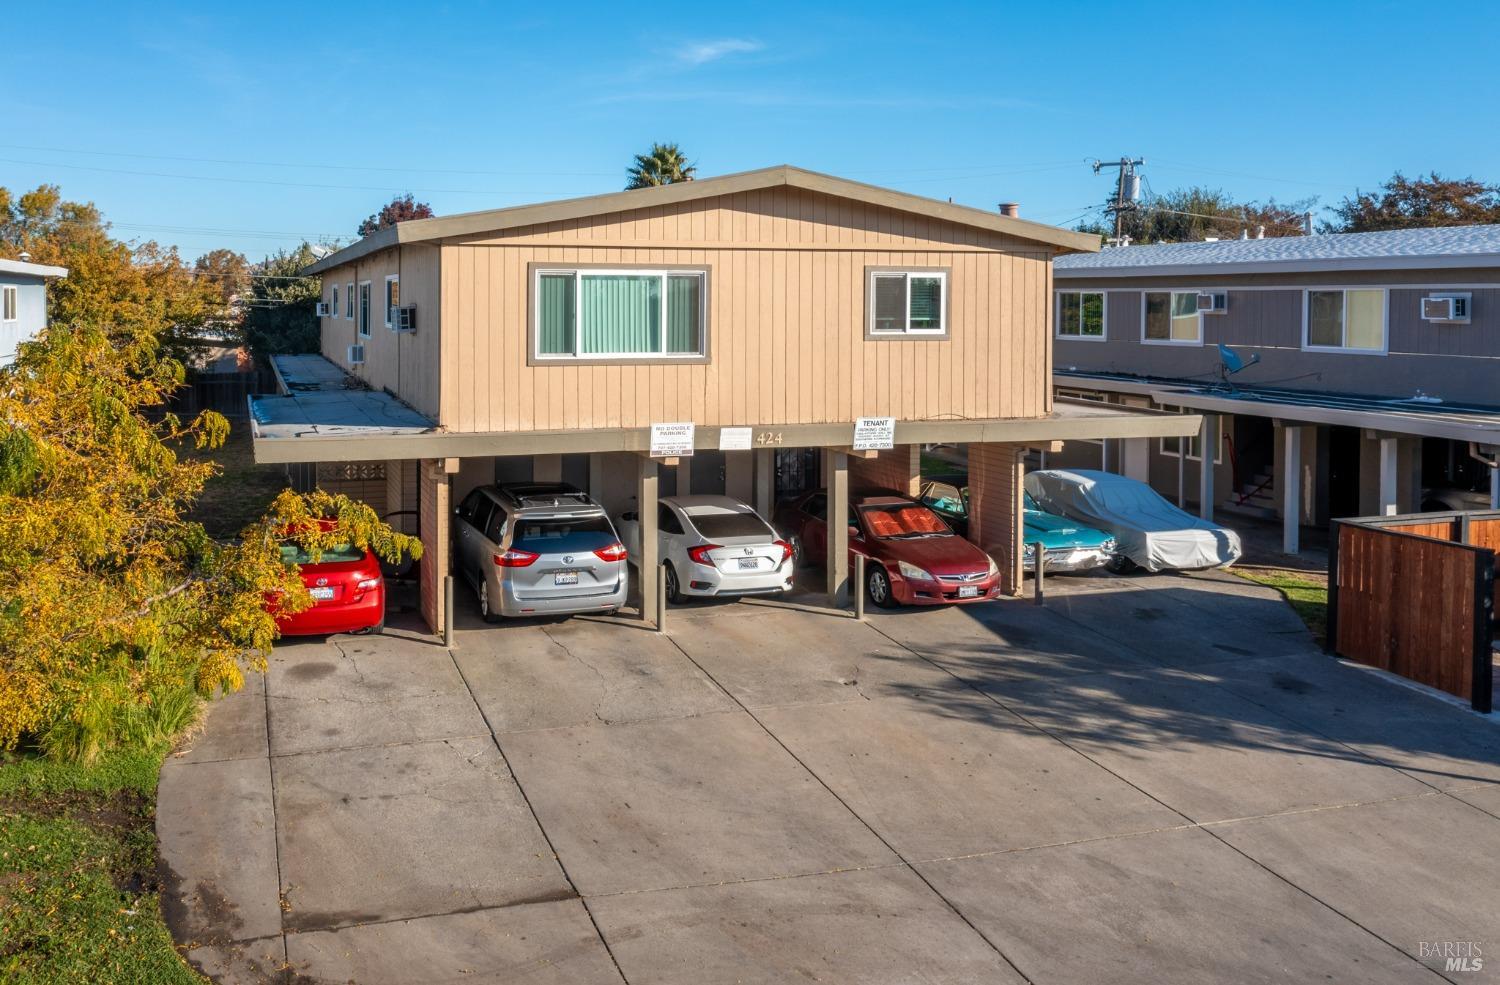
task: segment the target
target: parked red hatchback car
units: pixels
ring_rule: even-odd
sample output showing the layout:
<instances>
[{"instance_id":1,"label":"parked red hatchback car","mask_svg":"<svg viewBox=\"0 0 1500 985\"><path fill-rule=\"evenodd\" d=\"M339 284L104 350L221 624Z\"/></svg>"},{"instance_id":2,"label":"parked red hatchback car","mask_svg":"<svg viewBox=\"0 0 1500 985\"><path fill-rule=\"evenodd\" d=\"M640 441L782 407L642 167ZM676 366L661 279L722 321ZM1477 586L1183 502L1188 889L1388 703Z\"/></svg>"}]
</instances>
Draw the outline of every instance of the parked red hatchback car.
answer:
<instances>
[{"instance_id":1,"label":"parked red hatchback car","mask_svg":"<svg viewBox=\"0 0 1500 985\"><path fill-rule=\"evenodd\" d=\"M957 534L930 508L894 493L876 491L850 494L850 568L857 553L867 556L865 590L871 602L884 608L899 605L932 605L978 601L1000 595L1000 571L986 553ZM799 563L826 563L827 493L819 489L783 505L777 512L777 525L790 542Z\"/></svg>"},{"instance_id":2,"label":"parked red hatchback car","mask_svg":"<svg viewBox=\"0 0 1500 985\"><path fill-rule=\"evenodd\" d=\"M303 583L313 597L314 605L295 614L277 613L277 623L282 635L321 635L339 633L380 633L384 628L386 605L384 581L378 560L372 552L350 545L326 549L316 563L296 544L282 544L282 558L299 566Z\"/></svg>"}]
</instances>

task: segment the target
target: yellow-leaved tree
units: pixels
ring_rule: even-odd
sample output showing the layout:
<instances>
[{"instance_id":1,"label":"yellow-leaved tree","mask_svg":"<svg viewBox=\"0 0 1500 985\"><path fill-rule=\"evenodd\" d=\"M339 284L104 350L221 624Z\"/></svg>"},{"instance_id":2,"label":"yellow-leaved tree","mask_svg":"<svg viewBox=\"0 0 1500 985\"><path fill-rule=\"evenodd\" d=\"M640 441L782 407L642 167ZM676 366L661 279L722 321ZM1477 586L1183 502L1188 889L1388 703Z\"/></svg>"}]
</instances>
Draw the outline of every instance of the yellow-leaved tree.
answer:
<instances>
[{"instance_id":1,"label":"yellow-leaved tree","mask_svg":"<svg viewBox=\"0 0 1500 985\"><path fill-rule=\"evenodd\" d=\"M186 513L216 467L212 462L180 457L174 449L189 441L200 448L218 446L229 432L226 419L210 411L186 422L165 411L166 397L183 382L183 364L163 354L161 323L148 317L105 326L92 322L55 323L21 350L13 367L0 372L0 749L33 742L54 758L88 759L105 748L163 741L189 722L202 697L241 686L243 668L260 668L277 632L267 601L293 612L312 604L295 568L282 560L281 543L297 542L315 556L334 544L353 543L392 560L403 552L420 555L420 543L389 528L367 505L321 492L280 494L264 517L231 543L214 542Z\"/></svg>"}]
</instances>

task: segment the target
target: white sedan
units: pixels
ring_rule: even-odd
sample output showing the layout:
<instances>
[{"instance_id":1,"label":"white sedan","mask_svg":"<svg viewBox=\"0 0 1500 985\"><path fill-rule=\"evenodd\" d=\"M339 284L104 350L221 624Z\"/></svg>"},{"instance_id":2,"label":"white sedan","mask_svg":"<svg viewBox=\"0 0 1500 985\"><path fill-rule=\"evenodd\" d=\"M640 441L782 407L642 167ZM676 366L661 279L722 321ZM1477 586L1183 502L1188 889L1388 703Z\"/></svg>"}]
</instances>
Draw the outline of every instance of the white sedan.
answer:
<instances>
[{"instance_id":1,"label":"white sedan","mask_svg":"<svg viewBox=\"0 0 1500 985\"><path fill-rule=\"evenodd\" d=\"M701 597L780 593L792 589L793 570L792 549L751 507L730 497L701 495L661 498L658 511L659 560L666 564L667 598L676 604L691 596ZM640 528L638 512L624 512L615 526L633 564L639 558Z\"/></svg>"}]
</instances>

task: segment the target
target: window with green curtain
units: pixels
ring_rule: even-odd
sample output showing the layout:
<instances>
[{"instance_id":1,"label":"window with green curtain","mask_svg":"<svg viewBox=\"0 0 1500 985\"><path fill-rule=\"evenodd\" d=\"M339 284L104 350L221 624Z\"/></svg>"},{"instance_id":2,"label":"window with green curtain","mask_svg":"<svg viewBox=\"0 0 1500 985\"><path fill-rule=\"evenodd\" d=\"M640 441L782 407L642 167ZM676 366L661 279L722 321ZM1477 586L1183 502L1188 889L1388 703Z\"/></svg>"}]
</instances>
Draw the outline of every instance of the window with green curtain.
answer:
<instances>
[{"instance_id":1,"label":"window with green curtain","mask_svg":"<svg viewBox=\"0 0 1500 985\"><path fill-rule=\"evenodd\" d=\"M581 282L580 351L585 354L648 354L661 352L661 277L653 275L607 275L583 274Z\"/></svg>"},{"instance_id":2,"label":"window with green curtain","mask_svg":"<svg viewBox=\"0 0 1500 985\"><path fill-rule=\"evenodd\" d=\"M1193 292L1173 292L1172 300L1171 338L1176 341L1195 341L1199 339L1200 321L1197 306L1197 295Z\"/></svg>"},{"instance_id":3,"label":"window with green curtain","mask_svg":"<svg viewBox=\"0 0 1500 985\"><path fill-rule=\"evenodd\" d=\"M702 276L697 274L685 275L669 275L667 279L668 291L668 304L667 351L671 353L698 353L701 333L702 296Z\"/></svg>"},{"instance_id":4,"label":"window with green curtain","mask_svg":"<svg viewBox=\"0 0 1500 985\"><path fill-rule=\"evenodd\" d=\"M1380 289L1347 290L1345 300L1345 334L1344 345L1349 348L1368 350L1379 350L1385 347L1385 291Z\"/></svg>"},{"instance_id":5,"label":"window with green curtain","mask_svg":"<svg viewBox=\"0 0 1500 985\"><path fill-rule=\"evenodd\" d=\"M942 328L942 278L938 277L912 275L909 281L909 305L910 313L909 330L938 330Z\"/></svg>"},{"instance_id":6,"label":"window with green curtain","mask_svg":"<svg viewBox=\"0 0 1500 985\"><path fill-rule=\"evenodd\" d=\"M575 349L576 315L575 274L541 274L538 279L538 353L545 355L572 355Z\"/></svg>"},{"instance_id":7,"label":"window with green curtain","mask_svg":"<svg viewBox=\"0 0 1500 985\"><path fill-rule=\"evenodd\" d=\"M1059 308L1057 330L1057 334L1064 336L1075 336L1079 334L1080 312L1080 297L1078 293L1067 292L1059 295Z\"/></svg>"}]
</instances>

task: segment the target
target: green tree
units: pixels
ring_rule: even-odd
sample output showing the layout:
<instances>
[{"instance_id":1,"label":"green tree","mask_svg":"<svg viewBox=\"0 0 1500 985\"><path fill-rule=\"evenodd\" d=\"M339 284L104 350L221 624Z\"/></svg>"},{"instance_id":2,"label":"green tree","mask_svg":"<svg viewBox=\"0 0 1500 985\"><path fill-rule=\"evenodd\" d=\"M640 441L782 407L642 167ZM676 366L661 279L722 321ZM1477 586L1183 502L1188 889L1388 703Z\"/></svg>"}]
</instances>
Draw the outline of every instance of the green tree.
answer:
<instances>
[{"instance_id":1,"label":"green tree","mask_svg":"<svg viewBox=\"0 0 1500 985\"><path fill-rule=\"evenodd\" d=\"M83 321L125 334L149 325L167 354L183 360L203 347L206 330L233 318L229 303L214 277L201 277L171 248L164 248L153 241L131 244L113 238L99 210L93 204L64 201L57 185L44 185L18 196L0 186L0 252L12 258L28 252L34 262L68 266L69 277L52 283L48 291L49 320L66 324Z\"/></svg>"},{"instance_id":2,"label":"green tree","mask_svg":"<svg viewBox=\"0 0 1500 985\"><path fill-rule=\"evenodd\" d=\"M312 246L305 242L292 251L283 250L267 257L253 268L253 278L243 297L241 328L244 343L258 363L264 364L271 354L317 352L321 346L316 310L321 288L318 279L302 277L302 271L319 258Z\"/></svg>"},{"instance_id":3,"label":"green tree","mask_svg":"<svg viewBox=\"0 0 1500 985\"><path fill-rule=\"evenodd\" d=\"M1485 184L1473 178L1445 179L1435 172L1410 180L1398 171L1374 193L1357 192L1333 208L1336 220L1323 226L1325 232L1360 232L1407 228L1500 223L1500 186Z\"/></svg>"},{"instance_id":4,"label":"green tree","mask_svg":"<svg viewBox=\"0 0 1500 985\"><path fill-rule=\"evenodd\" d=\"M1136 244L1192 242L1211 237L1238 238L1243 231L1253 238L1261 228L1265 237L1302 235L1302 214L1316 202L1312 199L1282 204L1273 199L1265 203L1238 202L1221 190L1194 186L1170 191L1161 195L1151 194L1122 214L1121 231ZM1082 223L1078 229L1108 237L1114 236L1113 218L1107 218ZM1106 199L1106 205L1113 205L1114 197L1112 192Z\"/></svg>"},{"instance_id":5,"label":"green tree","mask_svg":"<svg viewBox=\"0 0 1500 985\"><path fill-rule=\"evenodd\" d=\"M292 540L316 555L336 543L354 543L391 558L421 545L391 530L364 504L322 493L281 493L266 515L230 544L214 542L186 512L217 467L211 460L180 458L174 449L187 441L201 448L221 444L229 424L213 411L184 422L162 408L184 377L183 365L162 354L159 326L107 331L91 322L55 323L21 348L0 389L0 749L31 741L56 758L87 759L110 747L149 744L167 738L190 718L200 697L241 686L244 665L262 669L277 629L266 599L292 613L312 604L294 566L284 560L280 547Z\"/></svg>"},{"instance_id":6,"label":"green tree","mask_svg":"<svg viewBox=\"0 0 1500 985\"><path fill-rule=\"evenodd\" d=\"M427 203L415 201L412 193L407 193L403 196L397 196L375 213L371 215L358 226L357 231L358 236L363 238L383 229L408 220L431 218L435 214Z\"/></svg>"},{"instance_id":7,"label":"green tree","mask_svg":"<svg viewBox=\"0 0 1500 985\"><path fill-rule=\"evenodd\" d=\"M697 166L689 162L677 144L653 143L648 154L635 155L633 164L627 171L627 190L694 180Z\"/></svg>"}]
</instances>

